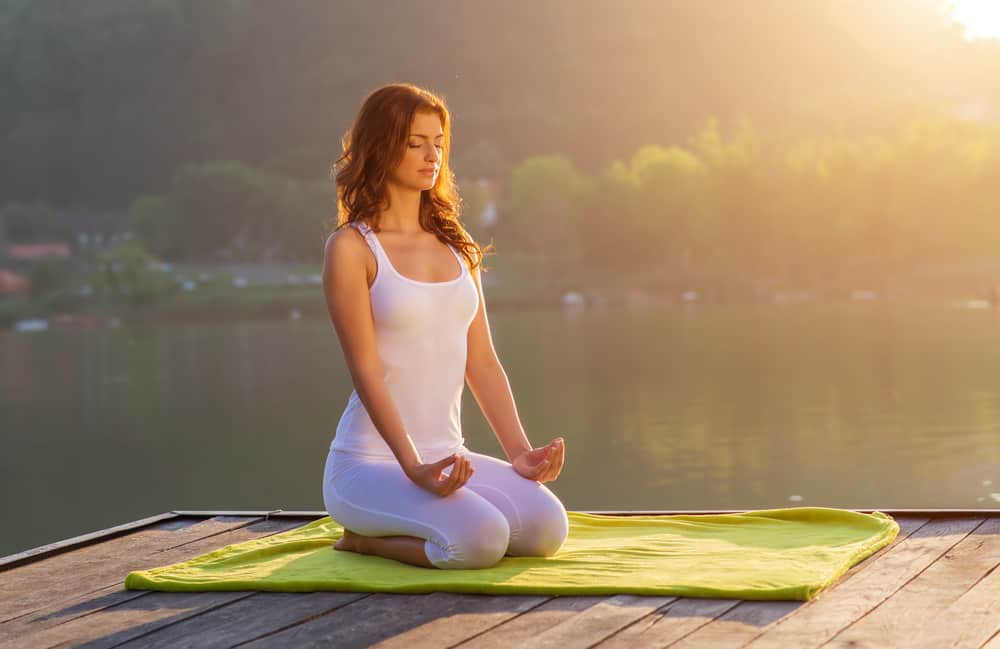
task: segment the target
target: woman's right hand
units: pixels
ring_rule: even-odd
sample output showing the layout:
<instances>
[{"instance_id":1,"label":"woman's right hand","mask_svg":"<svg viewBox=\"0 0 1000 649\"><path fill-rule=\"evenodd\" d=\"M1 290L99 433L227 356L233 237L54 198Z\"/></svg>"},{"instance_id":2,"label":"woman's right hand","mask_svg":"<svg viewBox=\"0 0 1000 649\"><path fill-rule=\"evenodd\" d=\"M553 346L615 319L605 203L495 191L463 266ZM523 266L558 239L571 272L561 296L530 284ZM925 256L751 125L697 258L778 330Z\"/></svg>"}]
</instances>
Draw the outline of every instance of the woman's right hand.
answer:
<instances>
[{"instance_id":1,"label":"woman's right hand","mask_svg":"<svg viewBox=\"0 0 1000 649\"><path fill-rule=\"evenodd\" d=\"M406 472L408 477L415 483L425 489L442 497L449 495L464 485L474 472L470 460L460 454L454 454L436 462L428 464L417 464ZM444 474L443 470L450 465L454 465L449 475Z\"/></svg>"}]
</instances>

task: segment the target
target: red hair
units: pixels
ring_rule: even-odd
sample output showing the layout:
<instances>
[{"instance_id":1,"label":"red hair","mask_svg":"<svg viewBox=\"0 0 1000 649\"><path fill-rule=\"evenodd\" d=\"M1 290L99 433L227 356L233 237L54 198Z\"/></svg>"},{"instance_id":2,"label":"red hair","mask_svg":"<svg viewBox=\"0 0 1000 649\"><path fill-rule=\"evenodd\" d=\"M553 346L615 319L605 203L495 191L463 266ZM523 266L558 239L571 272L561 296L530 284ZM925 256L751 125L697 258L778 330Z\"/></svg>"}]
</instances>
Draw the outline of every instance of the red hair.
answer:
<instances>
[{"instance_id":1,"label":"red hair","mask_svg":"<svg viewBox=\"0 0 1000 649\"><path fill-rule=\"evenodd\" d=\"M443 132L441 167L433 188L421 192L419 222L422 229L435 234L439 240L455 247L466 259L471 269L481 266L485 252L471 237L460 221L461 200L449 162L451 145L450 115L443 98L429 91L407 83L395 83L378 88L365 99L351 127L342 138L343 153L332 165L331 173L337 188L337 229L356 221L365 221L378 232L380 211L389 205L386 182L390 171L396 168L402 161L413 117L417 112L438 114Z\"/></svg>"}]
</instances>

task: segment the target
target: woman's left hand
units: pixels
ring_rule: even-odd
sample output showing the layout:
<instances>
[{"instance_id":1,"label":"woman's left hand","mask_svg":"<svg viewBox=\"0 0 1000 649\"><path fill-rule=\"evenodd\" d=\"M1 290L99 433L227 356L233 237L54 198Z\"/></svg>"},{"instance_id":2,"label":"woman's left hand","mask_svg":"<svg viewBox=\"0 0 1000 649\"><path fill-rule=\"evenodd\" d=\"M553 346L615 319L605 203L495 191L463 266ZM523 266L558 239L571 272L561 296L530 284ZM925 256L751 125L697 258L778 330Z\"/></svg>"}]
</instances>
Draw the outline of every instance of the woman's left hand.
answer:
<instances>
[{"instance_id":1,"label":"woman's left hand","mask_svg":"<svg viewBox=\"0 0 1000 649\"><path fill-rule=\"evenodd\" d=\"M565 450L565 443L562 437L555 439L547 445L523 453L513 460L512 465L516 472L523 477L535 480L542 483L556 479L561 471L564 462Z\"/></svg>"}]
</instances>

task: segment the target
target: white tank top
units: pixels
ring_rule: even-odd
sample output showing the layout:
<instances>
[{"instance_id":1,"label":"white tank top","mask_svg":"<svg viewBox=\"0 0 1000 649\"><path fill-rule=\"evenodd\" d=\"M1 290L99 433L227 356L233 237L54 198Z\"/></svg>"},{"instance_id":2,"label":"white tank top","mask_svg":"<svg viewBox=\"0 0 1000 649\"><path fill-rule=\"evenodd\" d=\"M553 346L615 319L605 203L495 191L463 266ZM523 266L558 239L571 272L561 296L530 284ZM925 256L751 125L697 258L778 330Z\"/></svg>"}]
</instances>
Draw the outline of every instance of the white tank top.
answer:
<instances>
[{"instance_id":1,"label":"white tank top","mask_svg":"<svg viewBox=\"0 0 1000 649\"><path fill-rule=\"evenodd\" d=\"M405 426L424 462L436 461L464 447L460 416L461 400L465 382L468 329L479 307L478 289L464 258L452 246L448 246L459 262L460 274L453 280L442 282L422 282L402 276L392 265L374 232L365 223L351 223L364 236L377 261L376 277L369 290L377 345L383 368L383 378ZM346 408L339 421L331 448L360 455L393 458L392 452L374 425L355 389L350 395Z\"/></svg>"}]
</instances>

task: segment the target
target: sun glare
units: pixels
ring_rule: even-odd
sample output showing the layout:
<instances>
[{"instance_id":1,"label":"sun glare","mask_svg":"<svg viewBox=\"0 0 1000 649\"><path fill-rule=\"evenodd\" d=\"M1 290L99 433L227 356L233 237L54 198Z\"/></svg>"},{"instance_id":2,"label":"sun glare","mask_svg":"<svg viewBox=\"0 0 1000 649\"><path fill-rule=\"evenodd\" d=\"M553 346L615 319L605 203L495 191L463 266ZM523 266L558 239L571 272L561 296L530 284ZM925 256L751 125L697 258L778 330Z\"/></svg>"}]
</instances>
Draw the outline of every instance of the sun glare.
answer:
<instances>
[{"instance_id":1,"label":"sun glare","mask_svg":"<svg viewBox=\"0 0 1000 649\"><path fill-rule=\"evenodd\" d=\"M1000 0L952 0L955 19L963 25L965 29L966 38L970 39L983 38L1000 38Z\"/></svg>"}]
</instances>

